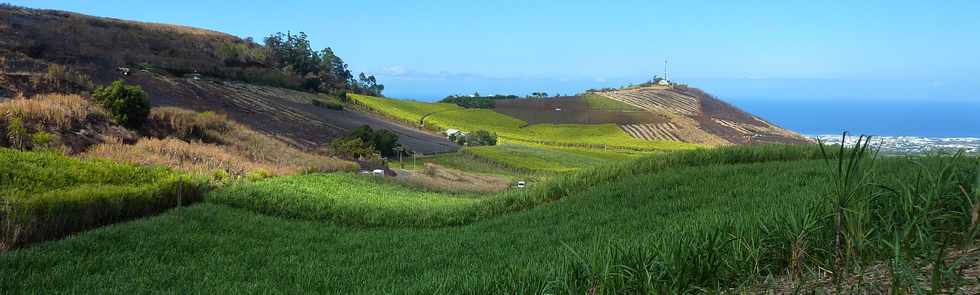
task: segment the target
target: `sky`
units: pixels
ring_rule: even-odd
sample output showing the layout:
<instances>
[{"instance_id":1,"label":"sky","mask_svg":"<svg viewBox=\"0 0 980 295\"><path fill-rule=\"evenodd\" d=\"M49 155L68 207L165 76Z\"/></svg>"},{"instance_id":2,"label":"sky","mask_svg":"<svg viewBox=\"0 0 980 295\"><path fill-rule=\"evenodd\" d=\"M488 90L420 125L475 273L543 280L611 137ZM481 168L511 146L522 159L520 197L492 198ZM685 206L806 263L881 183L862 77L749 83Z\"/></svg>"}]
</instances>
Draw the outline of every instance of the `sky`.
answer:
<instances>
[{"instance_id":1,"label":"sky","mask_svg":"<svg viewBox=\"0 0 980 295\"><path fill-rule=\"evenodd\" d=\"M671 80L690 84L750 110L788 109L799 103L856 101L864 105L899 104L915 110L922 104L968 105L975 111L980 102L980 1L381 1L210 1L31 0L10 2L17 5L74 11L94 15L201 27L259 40L276 31L308 32L315 48L330 47L356 71L374 74L386 85L386 96L432 101L451 94L526 94L539 91L570 94L591 88L612 87L644 81L663 72L664 58L669 59ZM969 127L948 133L980 136L980 127ZM966 123L980 126L979 117ZM930 124L950 124L954 122L937 121Z\"/></svg>"}]
</instances>

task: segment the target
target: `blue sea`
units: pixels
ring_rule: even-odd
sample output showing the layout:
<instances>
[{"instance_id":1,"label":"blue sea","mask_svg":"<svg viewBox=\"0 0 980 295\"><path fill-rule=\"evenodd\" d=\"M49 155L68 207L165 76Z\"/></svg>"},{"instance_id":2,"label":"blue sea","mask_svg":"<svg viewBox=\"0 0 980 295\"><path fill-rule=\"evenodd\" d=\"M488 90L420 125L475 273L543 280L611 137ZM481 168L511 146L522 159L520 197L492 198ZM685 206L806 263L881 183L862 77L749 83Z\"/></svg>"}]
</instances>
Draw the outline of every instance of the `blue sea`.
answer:
<instances>
[{"instance_id":1,"label":"blue sea","mask_svg":"<svg viewBox=\"0 0 980 295\"><path fill-rule=\"evenodd\" d=\"M759 98L731 98L728 102L780 126L805 134L813 135L828 134L838 134L845 130L855 134L867 134L883 136L961 137L980 137L980 102L937 101L933 102L898 100L893 101L881 100L868 101L856 100L845 101L823 100L786 100Z\"/></svg>"}]
</instances>

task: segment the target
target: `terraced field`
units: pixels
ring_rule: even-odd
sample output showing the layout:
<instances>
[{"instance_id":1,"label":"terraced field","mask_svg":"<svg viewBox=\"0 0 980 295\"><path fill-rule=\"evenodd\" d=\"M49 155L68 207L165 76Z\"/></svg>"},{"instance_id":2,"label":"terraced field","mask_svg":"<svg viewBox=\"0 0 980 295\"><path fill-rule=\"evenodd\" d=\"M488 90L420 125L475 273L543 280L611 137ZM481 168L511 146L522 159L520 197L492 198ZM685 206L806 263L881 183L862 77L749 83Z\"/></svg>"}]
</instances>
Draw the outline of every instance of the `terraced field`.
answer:
<instances>
[{"instance_id":1,"label":"terraced field","mask_svg":"<svg viewBox=\"0 0 980 295\"><path fill-rule=\"evenodd\" d=\"M665 116L665 121L645 124L621 124L621 128L634 138L646 140L679 140L685 142L714 145L730 144L807 143L807 139L793 132L777 127L695 88L683 87L676 88L658 87L642 87L625 90L598 92L596 94L621 103L632 105L650 112Z\"/></svg>"},{"instance_id":2,"label":"terraced field","mask_svg":"<svg viewBox=\"0 0 980 295\"><path fill-rule=\"evenodd\" d=\"M638 107L645 110L656 113L671 114L678 114L690 116L697 115L701 113L700 101L695 97L682 94L674 91L663 89L643 88L635 89L606 92L600 93L603 95L614 100Z\"/></svg>"},{"instance_id":3,"label":"terraced field","mask_svg":"<svg viewBox=\"0 0 980 295\"><path fill-rule=\"evenodd\" d=\"M640 138L653 141L659 140L680 141L682 140L675 134L678 128L674 123L664 123L662 124L641 124L621 125L620 127L634 138Z\"/></svg>"}]
</instances>

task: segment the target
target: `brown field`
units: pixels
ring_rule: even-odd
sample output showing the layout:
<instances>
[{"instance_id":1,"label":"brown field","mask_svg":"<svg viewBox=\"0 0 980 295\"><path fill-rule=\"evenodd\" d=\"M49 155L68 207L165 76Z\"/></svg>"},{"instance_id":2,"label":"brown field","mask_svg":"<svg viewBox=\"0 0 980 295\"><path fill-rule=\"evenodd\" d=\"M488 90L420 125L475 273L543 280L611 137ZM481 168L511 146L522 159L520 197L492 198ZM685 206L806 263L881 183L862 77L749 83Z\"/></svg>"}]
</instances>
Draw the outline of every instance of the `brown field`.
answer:
<instances>
[{"instance_id":1,"label":"brown field","mask_svg":"<svg viewBox=\"0 0 980 295\"><path fill-rule=\"evenodd\" d=\"M524 99L502 100L497 101L494 111L523 120L531 124L540 124L544 123L557 124L571 123L584 124L603 124L607 123L622 124L645 124L666 122L666 118L656 114L644 111L593 110L583 98L576 96L564 97L538 99Z\"/></svg>"},{"instance_id":2,"label":"brown field","mask_svg":"<svg viewBox=\"0 0 980 295\"><path fill-rule=\"evenodd\" d=\"M424 169L417 171L397 170L398 176L394 179L397 181L431 190L454 193L491 193L503 191L510 186L510 181L506 178L467 172L449 168L431 163L425 163Z\"/></svg>"}]
</instances>

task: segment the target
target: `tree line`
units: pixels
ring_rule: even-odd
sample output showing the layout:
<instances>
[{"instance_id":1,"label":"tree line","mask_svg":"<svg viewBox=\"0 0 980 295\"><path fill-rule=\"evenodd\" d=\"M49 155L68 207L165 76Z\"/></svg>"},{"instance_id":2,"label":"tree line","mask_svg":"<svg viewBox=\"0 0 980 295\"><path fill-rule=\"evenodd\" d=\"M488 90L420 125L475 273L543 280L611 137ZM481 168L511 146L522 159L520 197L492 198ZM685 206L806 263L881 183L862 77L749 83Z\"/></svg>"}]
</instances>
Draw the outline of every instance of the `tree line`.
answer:
<instances>
[{"instance_id":1,"label":"tree line","mask_svg":"<svg viewBox=\"0 0 980 295\"><path fill-rule=\"evenodd\" d=\"M303 32L297 34L277 32L264 38L261 46L250 38L245 38L246 43L236 44L227 44L218 50L218 54L228 66L246 66L271 67L279 70L284 73L295 75L301 79L301 88L308 91L335 94L340 94L348 92L376 96L381 96L385 86L378 82L375 76L362 73L355 76L350 70L348 64L329 47L317 51L311 46L308 35Z\"/></svg>"}]
</instances>

